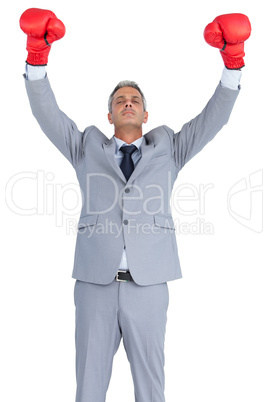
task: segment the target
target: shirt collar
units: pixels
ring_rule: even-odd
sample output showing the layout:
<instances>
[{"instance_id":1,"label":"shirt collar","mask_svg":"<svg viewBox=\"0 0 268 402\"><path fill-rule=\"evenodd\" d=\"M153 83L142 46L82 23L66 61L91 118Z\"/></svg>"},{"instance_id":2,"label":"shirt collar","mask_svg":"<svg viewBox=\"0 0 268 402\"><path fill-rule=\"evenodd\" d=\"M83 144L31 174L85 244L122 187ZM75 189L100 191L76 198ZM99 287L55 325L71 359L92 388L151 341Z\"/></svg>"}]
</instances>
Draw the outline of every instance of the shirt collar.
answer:
<instances>
[{"instance_id":1,"label":"shirt collar","mask_svg":"<svg viewBox=\"0 0 268 402\"><path fill-rule=\"evenodd\" d=\"M143 141L143 137L141 137L136 140L130 144L128 144L122 140L114 136L116 148L115 146L115 153L117 154L121 146L126 145L124 144L128 145L132 145L131 144L135 145L138 149L139 151L142 141Z\"/></svg>"}]
</instances>

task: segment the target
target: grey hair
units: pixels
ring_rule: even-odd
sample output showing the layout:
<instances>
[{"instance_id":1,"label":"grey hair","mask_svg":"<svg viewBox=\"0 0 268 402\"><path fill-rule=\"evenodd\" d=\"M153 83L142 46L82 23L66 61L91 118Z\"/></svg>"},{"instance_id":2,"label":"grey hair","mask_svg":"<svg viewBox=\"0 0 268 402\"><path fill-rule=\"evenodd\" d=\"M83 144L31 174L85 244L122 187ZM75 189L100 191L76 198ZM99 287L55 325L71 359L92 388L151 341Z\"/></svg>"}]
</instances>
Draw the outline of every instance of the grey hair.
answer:
<instances>
[{"instance_id":1,"label":"grey hair","mask_svg":"<svg viewBox=\"0 0 268 402\"><path fill-rule=\"evenodd\" d=\"M143 93L136 82L128 80L122 80L124 81L120 81L114 89L109 97L108 104L108 109L110 114L112 111L112 103L114 95L117 91L119 89L125 87L131 87L137 90L140 94L142 98L143 106L145 112L147 107L146 100Z\"/></svg>"}]
</instances>

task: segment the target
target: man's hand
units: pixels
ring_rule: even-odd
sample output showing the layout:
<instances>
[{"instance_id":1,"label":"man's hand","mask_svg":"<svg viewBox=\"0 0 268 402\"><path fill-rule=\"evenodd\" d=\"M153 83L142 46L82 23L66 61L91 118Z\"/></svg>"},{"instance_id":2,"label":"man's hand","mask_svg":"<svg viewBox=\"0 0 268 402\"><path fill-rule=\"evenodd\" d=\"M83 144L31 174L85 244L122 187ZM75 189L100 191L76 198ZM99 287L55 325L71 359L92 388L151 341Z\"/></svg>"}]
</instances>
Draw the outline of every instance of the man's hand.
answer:
<instances>
[{"instance_id":1,"label":"man's hand","mask_svg":"<svg viewBox=\"0 0 268 402\"><path fill-rule=\"evenodd\" d=\"M244 43L249 37L251 33L251 25L247 16L242 14L234 13L236 14L227 14L216 17L213 22L207 25L204 31L204 37L206 42L210 45L219 49L225 65L229 69L240 69L245 65L243 58L245 56L244 49Z\"/></svg>"},{"instance_id":2,"label":"man's hand","mask_svg":"<svg viewBox=\"0 0 268 402\"><path fill-rule=\"evenodd\" d=\"M48 56L53 42L62 38L65 33L65 26L56 16L52 11L35 8L31 8L26 10L20 17L20 26L22 30L27 36L27 46L28 56L26 62L32 65L46 65L48 61Z\"/></svg>"}]
</instances>

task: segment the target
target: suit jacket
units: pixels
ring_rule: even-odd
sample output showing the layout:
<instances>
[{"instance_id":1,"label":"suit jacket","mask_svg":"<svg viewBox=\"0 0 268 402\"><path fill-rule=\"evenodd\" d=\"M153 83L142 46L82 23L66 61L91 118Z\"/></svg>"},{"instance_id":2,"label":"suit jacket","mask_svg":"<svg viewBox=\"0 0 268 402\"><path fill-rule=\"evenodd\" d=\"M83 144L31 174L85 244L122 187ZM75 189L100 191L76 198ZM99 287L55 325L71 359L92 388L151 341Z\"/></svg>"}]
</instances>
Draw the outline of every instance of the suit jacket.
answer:
<instances>
[{"instance_id":1,"label":"suit jacket","mask_svg":"<svg viewBox=\"0 0 268 402\"><path fill-rule=\"evenodd\" d=\"M202 112L195 118L183 126L179 133L174 133L168 126L160 126L145 134L141 146L141 159L127 182L115 159L115 138L108 139L96 126L88 126L83 133L79 131L75 123L59 109L47 77L36 81L26 81L26 87L32 111L43 131L52 142L71 163L76 171L82 194L83 203L78 227L73 272L73 277L82 281L103 284L107 284L113 281L119 266L124 246L126 251L128 266L135 282L141 285L151 285L176 279L182 277L178 255L174 223L170 209L170 198L173 185L181 168L210 141L228 120L239 91L224 88L219 84L214 94Z\"/></svg>"}]
</instances>

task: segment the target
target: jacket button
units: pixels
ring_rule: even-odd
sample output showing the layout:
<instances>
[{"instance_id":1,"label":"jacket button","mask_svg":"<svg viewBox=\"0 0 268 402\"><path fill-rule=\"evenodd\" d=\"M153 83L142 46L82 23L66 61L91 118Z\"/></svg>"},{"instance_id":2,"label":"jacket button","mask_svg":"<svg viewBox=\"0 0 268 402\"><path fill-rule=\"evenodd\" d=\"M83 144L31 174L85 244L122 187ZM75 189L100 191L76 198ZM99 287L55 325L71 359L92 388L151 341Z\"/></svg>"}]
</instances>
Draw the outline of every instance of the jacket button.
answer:
<instances>
[{"instance_id":1,"label":"jacket button","mask_svg":"<svg viewBox=\"0 0 268 402\"><path fill-rule=\"evenodd\" d=\"M126 225L128 224L128 220L124 220L123 222L125 226Z\"/></svg>"},{"instance_id":2,"label":"jacket button","mask_svg":"<svg viewBox=\"0 0 268 402\"><path fill-rule=\"evenodd\" d=\"M129 193L131 191L129 190L131 189L127 188L125 189L125 193Z\"/></svg>"}]
</instances>

